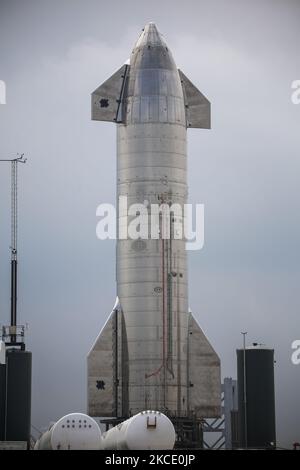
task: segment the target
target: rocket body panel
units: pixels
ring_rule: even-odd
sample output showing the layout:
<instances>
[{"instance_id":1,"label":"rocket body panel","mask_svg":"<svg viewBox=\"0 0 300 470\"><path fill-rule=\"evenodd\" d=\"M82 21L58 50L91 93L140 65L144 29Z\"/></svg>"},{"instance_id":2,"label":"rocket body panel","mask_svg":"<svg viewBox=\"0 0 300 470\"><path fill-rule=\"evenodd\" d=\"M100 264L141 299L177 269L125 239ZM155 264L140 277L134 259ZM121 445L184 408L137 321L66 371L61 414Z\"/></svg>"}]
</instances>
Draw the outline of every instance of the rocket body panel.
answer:
<instances>
[{"instance_id":1,"label":"rocket body panel","mask_svg":"<svg viewBox=\"0 0 300 470\"><path fill-rule=\"evenodd\" d=\"M220 370L220 360L203 331L190 311L189 316L188 337L189 393L188 401L190 410L197 415L213 418L220 417L220 391L221 387Z\"/></svg>"},{"instance_id":2,"label":"rocket body panel","mask_svg":"<svg viewBox=\"0 0 300 470\"><path fill-rule=\"evenodd\" d=\"M194 128L198 128L211 129L211 109L210 103L208 100L193 84L184 74L180 69L179 74L181 80L184 96L185 105L186 109L186 115L187 127Z\"/></svg>"},{"instance_id":3,"label":"rocket body panel","mask_svg":"<svg viewBox=\"0 0 300 470\"><path fill-rule=\"evenodd\" d=\"M149 209L151 204L179 205L182 213L170 213L170 239L164 239L162 232L162 218L159 219L158 235L156 239L151 238L151 219L149 215L147 227L140 227L148 233L148 238L131 239L117 239L116 256L116 269L117 291L122 309L126 334L128 357L128 400L129 416L145 409L155 409L166 412L173 416L204 415L201 406L189 406L190 392L188 286L187 263L184 237L176 239L176 220L182 221L184 204L187 203L187 117L194 120L195 127L205 127L209 120L205 114L209 112L209 102L185 77L186 87L182 83L183 77L178 70L167 45L152 23L146 26L131 55L130 66L123 75L123 84L115 89L122 90L122 121L117 126L117 203L121 195L127 197L127 207L118 207L118 230L126 227L140 212L138 206L127 218L127 210L134 204L146 205ZM201 106L201 120L193 119ZM218 390L218 381L207 382ZM94 402L98 396L101 403L100 393L92 398ZM190 105L191 109L189 116L186 107Z\"/></svg>"},{"instance_id":4,"label":"rocket body panel","mask_svg":"<svg viewBox=\"0 0 300 470\"><path fill-rule=\"evenodd\" d=\"M88 355L87 367L88 385L88 414L91 416L100 416L104 417L117 416L124 416L128 415L128 355L126 333L123 314L118 297L115 305L104 326L98 336Z\"/></svg>"},{"instance_id":5,"label":"rocket body panel","mask_svg":"<svg viewBox=\"0 0 300 470\"><path fill-rule=\"evenodd\" d=\"M116 122L122 119L122 108L121 104L124 92L126 79L129 69L128 65L125 64L91 94L91 100L92 120Z\"/></svg>"}]
</instances>

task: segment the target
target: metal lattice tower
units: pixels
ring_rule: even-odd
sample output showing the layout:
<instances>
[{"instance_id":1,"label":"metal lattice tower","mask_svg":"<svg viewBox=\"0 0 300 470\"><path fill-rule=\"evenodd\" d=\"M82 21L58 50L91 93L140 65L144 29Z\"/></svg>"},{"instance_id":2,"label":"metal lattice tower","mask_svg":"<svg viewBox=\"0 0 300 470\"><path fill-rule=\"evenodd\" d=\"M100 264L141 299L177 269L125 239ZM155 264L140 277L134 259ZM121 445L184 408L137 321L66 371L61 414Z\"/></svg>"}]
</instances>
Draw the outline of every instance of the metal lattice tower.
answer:
<instances>
[{"instance_id":1,"label":"metal lattice tower","mask_svg":"<svg viewBox=\"0 0 300 470\"><path fill-rule=\"evenodd\" d=\"M222 417L215 419L205 419L203 425L203 434L204 432L203 447L206 449L213 449L217 450L222 449L232 449L236 447L237 442L237 438L236 434L237 430L236 423L238 404L237 387L237 381L230 378L224 378L224 382L222 385L222 394L221 398L222 402Z\"/></svg>"},{"instance_id":2,"label":"metal lattice tower","mask_svg":"<svg viewBox=\"0 0 300 470\"><path fill-rule=\"evenodd\" d=\"M18 219L18 163L25 163L26 159L23 154L13 159L0 159L1 162L11 162L11 247L10 245L11 253L11 320L8 335L10 338L11 343L15 344L17 340L17 241ZM5 332L3 336L6 336Z\"/></svg>"}]
</instances>

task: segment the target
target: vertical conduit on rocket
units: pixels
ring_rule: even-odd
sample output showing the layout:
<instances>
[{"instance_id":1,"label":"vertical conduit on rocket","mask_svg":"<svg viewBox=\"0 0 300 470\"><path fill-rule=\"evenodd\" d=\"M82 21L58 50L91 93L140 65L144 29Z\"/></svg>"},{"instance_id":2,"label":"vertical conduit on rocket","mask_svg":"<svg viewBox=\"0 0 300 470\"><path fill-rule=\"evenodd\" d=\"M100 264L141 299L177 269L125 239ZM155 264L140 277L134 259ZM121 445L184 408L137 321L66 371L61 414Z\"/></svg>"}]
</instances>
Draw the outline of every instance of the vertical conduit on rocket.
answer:
<instances>
[{"instance_id":1,"label":"vertical conduit on rocket","mask_svg":"<svg viewBox=\"0 0 300 470\"><path fill-rule=\"evenodd\" d=\"M177 304L176 302L177 324L177 372L178 382L181 383L181 344L180 321L180 314L179 291L179 268L178 257L176 257L176 262L175 264L177 272L176 275L176 296ZM177 401L177 416L181 416L181 390L180 386L178 390Z\"/></svg>"},{"instance_id":2,"label":"vertical conduit on rocket","mask_svg":"<svg viewBox=\"0 0 300 470\"><path fill-rule=\"evenodd\" d=\"M161 244L161 261L162 295L162 357L160 366L154 371L150 373L145 373L145 378L147 379L151 377L156 376L163 370L163 388L164 404L165 406L166 382L166 321L166 286L165 259L165 239L164 237L165 233L165 229L163 215L161 212L160 217L160 231L159 229ZM160 198L163 205L164 203L164 198L162 195Z\"/></svg>"},{"instance_id":3,"label":"vertical conduit on rocket","mask_svg":"<svg viewBox=\"0 0 300 470\"><path fill-rule=\"evenodd\" d=\"M167 271L168 289L167 293L168 303L168 326L167 330L168 340L168 349L167 364L167 368L173 378L174 378L173 365L173 314L174 316L173 307L173 282L172 259L172 239L174 235L173 226L173 221L174 215L172 216L170 212L169 217L170 215L168 246L168 267Z\"/></svg>"}]
</instances>

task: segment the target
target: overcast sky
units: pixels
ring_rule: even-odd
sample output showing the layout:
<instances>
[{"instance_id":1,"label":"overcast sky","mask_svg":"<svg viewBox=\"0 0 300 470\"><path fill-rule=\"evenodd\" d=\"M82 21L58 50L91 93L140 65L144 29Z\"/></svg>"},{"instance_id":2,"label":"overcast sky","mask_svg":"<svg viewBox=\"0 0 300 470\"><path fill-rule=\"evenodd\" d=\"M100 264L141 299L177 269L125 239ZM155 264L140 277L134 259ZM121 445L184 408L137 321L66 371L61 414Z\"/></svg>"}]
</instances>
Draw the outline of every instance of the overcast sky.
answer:
<instances>
[{"instance_id":1,"label":"overcast sky","mask_svg":"<svg viewBox=\"0 0 300 470\"><path fill-rule=\"evenodd\" d=\"M188 172L190 201L205 204L205 245L203 250L189 253L189 277L190 307L221 357L222 375L236 377L236 349L242 342L241 331L248 331L248 342L257 341L275 348L276 363L275 368L278 442L285 447L300 439L300 367L291 364L291 342L300 338L300 219L300 105L293 105L290 98L292 81L300 78L300 2L296 0L184 0L119 1L87 0L0 0L0 79L7 83L7 105L0 105L0 158L11 157L23 151L28 158L27 164L19 167L19 323L28 323L27 344L33 353L33 424L39 428L69 412L86 411L86 354L116 301L114 241L99 241L96 237L96 207L103 202L114 203L116 186L116 130L113 124L90 121L90 93L126 61L145 22L154 21L164 36L178 66L212 102L212 131L188 129ZM2 164L0 168L0 322L5 324L9 321L10 168Z\"/></svg>"}]
</instances>

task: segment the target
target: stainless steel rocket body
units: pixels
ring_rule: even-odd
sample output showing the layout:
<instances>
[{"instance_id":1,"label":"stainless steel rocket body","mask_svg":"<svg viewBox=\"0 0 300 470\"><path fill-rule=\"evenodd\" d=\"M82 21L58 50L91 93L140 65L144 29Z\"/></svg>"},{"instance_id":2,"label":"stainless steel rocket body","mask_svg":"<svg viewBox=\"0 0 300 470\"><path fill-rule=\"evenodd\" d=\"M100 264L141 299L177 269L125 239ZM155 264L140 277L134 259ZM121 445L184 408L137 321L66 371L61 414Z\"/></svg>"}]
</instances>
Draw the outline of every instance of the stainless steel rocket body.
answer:
<instances>
[{"instance_id":1,"label":"stainless steel rocket body","mask_svg":"<svg viewBox=\"0 0 300 470\"><path fill-rule=\"evenodd\" d=\"M210 129L210 102L176 66L170 51L154 24L150 22L144 29L132 52L129 65L124 65L92 93L92 119L117 123L117 235L124 234L133 219L139 216L141 204L148 210L148 218L142 222L141 236L117 237L116 262L117 300L112 312L88 354L88 411L91 416L128 417L148 408L161 411L172 417L218 417L220 412L220 360L188 307L188 283L186 241L177 231L184 215L184 206L187 202L187 127ZM180 211L170 212L170 228L167 234L163 232L163 216L158 220L159 232L155 238L152 232L152 205L178 207ZM126 197L126 207L118 202Z\"/></svg>"},{"instance_id":2,"label":"stainless steel rocket body","mask_svg":"<svg viewBox=\"0 0 300 470\"><path fill-rule=\"evenodd\" d=\"M129 399L131 412L135 413L143 409L166 409L178 414L187 414L187 359L188 291L185 240L174 240L172 231L174 215L170 216L170 239L151 239L150 226L151 220L149 215L149 239L117 240L117 291L125 318L128 344L129 370ZM182 208L187 201L187 172L185 104L179 73L169 50L155 26L150 25L142 34L131 55L127 94L125 105L126 122L117 125L117 196L127 196L128 205L148 203L149 212L152 204L180 204ZM120 213L119 224L126 223L125 214Z\"/></svg>"}]
</instances>

